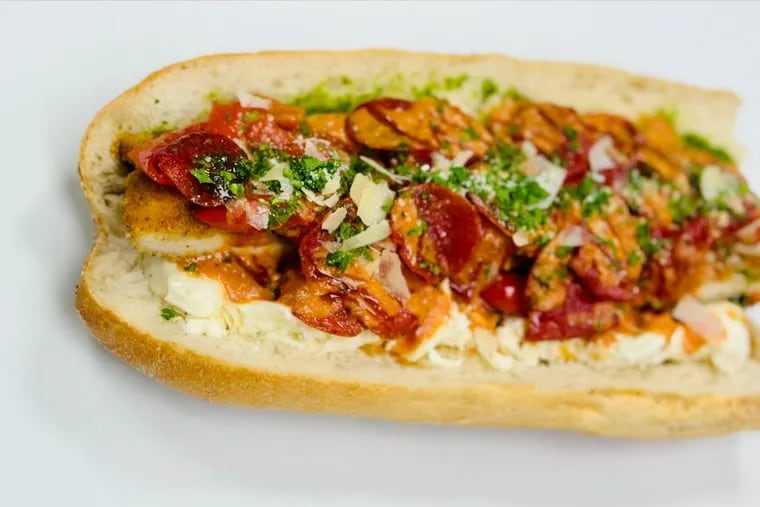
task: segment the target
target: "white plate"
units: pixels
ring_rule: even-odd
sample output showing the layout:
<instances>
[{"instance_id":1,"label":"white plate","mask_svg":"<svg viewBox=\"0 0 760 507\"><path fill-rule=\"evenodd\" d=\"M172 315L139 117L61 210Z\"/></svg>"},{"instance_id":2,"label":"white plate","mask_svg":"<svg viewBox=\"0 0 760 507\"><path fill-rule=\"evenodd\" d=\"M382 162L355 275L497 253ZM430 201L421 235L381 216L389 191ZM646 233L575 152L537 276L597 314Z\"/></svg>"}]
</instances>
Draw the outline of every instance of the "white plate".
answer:
<instances>
[{"instance_id":1,"label":"white plate","mask_svg":"<svg viewBox=\"0 0 760 507\"><path fill-rule=\"evenodd\" d=\"M190 399L153 382L115 360L93 341L73 310L73 288L92 238L90 220L75 172L79 138L97 109L150 72L172 62L204 53L269 48L328 48L386 46L447 51L498 51L525 57L596 62L706 86L732 88L745 97L739 131L741 142L757 147L760 136L760 4L526 4L494 3L470 5L441 2L410 5L313 5L93 3L24 5L0 2L0 173L2 177L2 347L0 351L0 505L171 505L182 499L184 505L432 505L520 505L649 506L760 505L760 434L687 442L645 443L594 439L560 433L458 429L226 408ZM757 155L752 155L744 167L757 191L760 187Z\"/></svg>"}]
</instances>

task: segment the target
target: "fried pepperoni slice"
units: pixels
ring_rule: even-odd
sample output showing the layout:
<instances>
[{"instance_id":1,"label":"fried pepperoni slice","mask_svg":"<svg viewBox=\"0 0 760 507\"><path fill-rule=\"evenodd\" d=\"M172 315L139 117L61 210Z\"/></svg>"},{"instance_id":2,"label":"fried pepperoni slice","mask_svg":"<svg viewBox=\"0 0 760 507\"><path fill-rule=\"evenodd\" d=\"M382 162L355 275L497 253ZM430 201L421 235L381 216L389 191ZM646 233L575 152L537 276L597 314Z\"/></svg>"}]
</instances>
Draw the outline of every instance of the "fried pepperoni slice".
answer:
<instances>
[{"instance_id":1,"label":"fried pepperoni slice","mask_svg":"<svg viewBox=\"0 0 760 507\"><path fill-rule=\"evenodd\" d=\"M565 291L567 295L562 306L550 311L542 311L534 310L529 313L526 340L530 341L557 340L571 338L587 338L614 327L619 321L619 313L613 302L595 302L589 294L578 283L570 283Z\"/></svg>"},{"instance_id":2,"label":"fried pepperoni slice","mask_svg":"<svg viewBox=\"0 0 760 507\"><path fill-rule=\"evenodd\" d=\"M281 287L281 294L279 302L289 307L295 317L312 327L331 334L349 337L358 335L362 330L360 322L350 314L348 309L344 304L343 297L340 291L340 287L329 279L305 280L299 271L294 270L287 272L285 281Z\"/></svg>"},{"instance_id":3,"label":"fried pepperoni slice","mask_svg":"<svg viewBox=\"0 0 760 507\"><path fill-rule=\"evenodd\" d=\"M509 315L524 315L526 309L525 298L526 276L514 273L500 273L493 282L481 291L480 296L488 305L502 313Z\"/></svg>"},{"instance_id":4,"label":"fried pepperoni slice","mask_svg":"<svg viewBox=\"0 0 760 507\"><path fill-rule=\"evenodd\" d=\"M322 113L307 116L304 121L310 135L325 139L334 145L341 148L350 153L357 153L360 147L350 139L346 131L346 124L347 114L343 113Z\"/></svg>"},{"instance_id":5,"label":"fried pepperoni slice","mask_svg":"<svg viewBox=\"0 0 760 507\"><path fill-rule=\"evenodd\" d=\"M393 242L398 246L400 257L409 269L430 283L438 283L449 277L453 278L467 266L474 254L483 235L483 229L480 217L477 211L469 201L460 195L440 185L429 183L408 188L395 200L390 216Z\"/></svg>"},{"instance_id":6,"label":"fried pepperoni slice","mask_svg":"<svg viewBox=\"0 0 760 507\"><path fill-rule=\"evenodd\" d=\"M283 105L272 101L272 106L268 109L244 107L237 101L226 103L215 103L210 112L205 131L234 139L240 139L251 145L268 144L274 148L295 155L303 155L303 148L296 143L299 122L303 115L289 110L284 110ZM295 121L295 129L291 128Z\"/></svg>"},{"instance_id":7,"label":"fried pepperoni slice","mask_svg":"<svg viewBox=\"0 0 760 507\"><path fill-rule=\"evenodd\" d=\"M217 179L221 171L236 173L235 164L246 156L245 152L227 137L203 132L190 132L169 143L154 154L151 161L159 172L165 175L183 196L195 204L202 206L219 206L229 198L217 184ZM202 183L190 172L198 167L202 161L207 172L208 183Z\"/></svg>"},{"instance_id":8,"label":"fried pepperoni slice","mask_svg":"<svg viewBox=\"0 0 760 507\"><path fill-rule=\"evenodd\" d=\"M142 144L130 150L127 154L127 158L137 169L142 171L152 180L158 184L164 186L173 186L172 180L157 167L155 155L167 146L186 134L193 132L197 132L205 129L205 123L197 123L182 129L162 134L146 144Z\"/></svg>"},{"instance_id":9,"label":"fried pepperoni slice","mask_svg":"<svg viewBox=\"0 0 760 507\"><path fill-rule=\"evenodd\" d=\"M438 145L433 128L436 124L432 123L431 105L428 101L422 100L414 102L406 100L393 98L380 98L365 104L370 113L376 118L391 126L400 133L420 144L421 147L431 149Z\"/></svg>"},{"instance_id":10,"label":"fried pepperoni slice","mask_svg":"<svg viewBox=\"0 0 760 507\"><path fill-rule=\"evenodd\" d=\"M352 141L367 148L384 151L391 151L403 149L420 150L430 149L430 146L406 136L395 128L375 116L367 103L359 106L350 113L346 121L346 132Z\"/></svg>"},{"instance_id":11,"label":"fried pepperoni slice","mask_svg":"<svg viewBox=\"0 0 760 507\"><path fill-rule=\"evenodd\" d=\"M492 136L484 126L456 107L445 101L431 98L426 98L415 101L392 98L380 98L360 105L347 118L347 133L356 143L371 149L385 151L407 150L420 160L429 158L430 152L436 151L451 157L464 150L472 151L476 158L483 157L492 142Z\"/></svg>"},{"instance_id":12,"label":"fried pepperoni slice","mask_svg":"<svg viewBox=\"0 0 760 507\"><path fill-rule=\"evenodd\" d=\"M328 259L330 254L329 245L335 244L335 238L316 224L303 238L299 247L302 269L306 279L311 281L330 280L338 286L336 292L354 317L367 329L386 339L394 339L414 334L418 324L417 318L406 309L402 302L385 287L379 277L375 267L379 267L376 258L381 253L368 249L365 254L354 257L347 265L339 267L331 264ZM346 220L351 221L355 216L355 210L351 210Z\"/></svg>"}]
</instances>

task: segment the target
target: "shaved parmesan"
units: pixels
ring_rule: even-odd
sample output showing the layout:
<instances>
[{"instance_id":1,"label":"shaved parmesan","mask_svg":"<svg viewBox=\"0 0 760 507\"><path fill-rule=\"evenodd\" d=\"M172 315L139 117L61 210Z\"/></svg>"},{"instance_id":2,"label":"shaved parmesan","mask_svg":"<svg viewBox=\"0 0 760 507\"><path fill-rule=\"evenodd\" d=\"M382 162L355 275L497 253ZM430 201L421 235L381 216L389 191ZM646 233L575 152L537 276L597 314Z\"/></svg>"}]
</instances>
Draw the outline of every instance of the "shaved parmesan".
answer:
<instances>
[{"instance_id":1,"label":"shaved parmesan","mask_svg":"<svg viewBox=\"0 0 760 507\"><path fill-rule=\"evenodd\" d=\"M247 108L266 109L270 109L272 104L270 100L260 96L245 92L243 92L238 94L238 99L241 105L242 106Z\"/></svg>"},{"instance_id":2,"label":"shaved parmesan","mask_svg":"<svg viewBox=\"0 0 760 507\"><path fill-rule=\"evenodd\" d=\"M737 213L744 213L745 208L741 198L738 192L739 182L736 176L725 171L717 166L711 165L705 167L700 174L699 185L700 192L704 199L710 201L714 201L720 199L733 211Z\"/></svg>"},{"instance_id":3,"label":"shaved parmesan","mask_svg":"<svg viewBox=\"0 0 760 507\"><path fill-rule=\"evenodd\" d=\"M527 245L530 241L529 235L526 231L522 230L518 230L513 234L512 239L513 243L518 247L522 247Z\"/></svg>"},{"instance_id":4,"label":"shaved parmesan","mask_svg":"<svg viewBox=\"0 0 760 507\"><path fill-rule=\"evenodd\" d=\"M346 217L347 213L347 209L345 207L341 207L336 209L327 215L322 224L322 229L326 230L327 232L331 233L337 229Z\"/></svg>"},{"instance_id":5,"label":"shaved parmesan","mask_svg":"<svg viewBox=\"0 0 760 507\"><path fill-rule=\"evenodd\" d=\"M451 167L464 167L473 155L473 151L469 150L463 150L455 155L451 162Z\"/></svg>"},{"instance_id":6,"label":"shaved parmesan","mask_svg":"<svg viewBox=\"0 0 760 507\"><path fill-rule=\"evenodd\" d=\"M410 181L410 178L395 174L390 171L371 158L364 156L360 156L359 158L368 165L378 172L386 176L391 180L395 182L400 183Z\"/></svg>"},{"instance_id":7,"label":"shaved parmesan","mask_svg":"<svg viewBox=\"0 0 760 507\"><path fill-rule=\"evenodd\" d=\"M381 241L390 236L390 225L387 219L380 222L369 227L360 233L345 240L341 249L346 251L370 245L376 242Z\"/></svg>"},{"instance_id":8,"label":"shaved parmesan","mask_svg":"<svg viewBox=\"0 0 760 507\"><path fill-rule=\"evenodd\" d=\"M328 207L332 207L338 202L339 198L339 194L334 194L329 197L325 197L321 195L317 194L306 188L301 188L301 192L303 193L307 200L316 204L320 206Z\"/></svg>"},{"instance_id":9,"label":"shaved parmesan","mask_svg":"<svg viewBox=\"0 0 760 507\"><path fill-rule=\"evenodd\" d=\"M260 181L268 181L279 180L284 178L284 169L290 165L286 162L280 161L274 158L269 160L271 167L260 179Z\"/></svg>"},{"instance_id":10,"label":"shaved parmesan","mask_svg":"<svg viewBox=\"0 0 760 507\"><path fill-rule=\"evenodd\" d=\"M725 330L720 319L716 315L711 312L709 307L705 305L693 296L684 296L678 303L672 311L673 318L683 323L687 326L694 332L706 339L710 343L715 344L725 339Z\"/></svg>"},{"instance_id":11,"label":"shaved parmesan","mask_svg":"<svg viewBox=\"0 0 760 507\"><path fill-rule=\"evenodd\" d=\"M758 218L743 227L737 231L737 235L739 238L751 241L755 240L758 236L758 230L760 230L760 218Z\"/></svg>"},{"instance_id":12,"label":"shaved parmesan","mask_svg":"<svg viewBox=\"0 0 760 507\"><path fill-rule=\"evenodd\" d=\"M336 193L340 189L341 181L341 175L343 167L342 167L337 170L335 174L325 185L322 190L323 195L330 195Z\"/></svg>"},{"instance_id":13,"label":"shaved parmesan","mask_svg":"<svg viewBox=\"0 0 760 507\"><path fill-rule=\"evenodd\" d=\"M395 194L389 187L387 182L375 183L370 181L365 186L358 204L357 215L365 225L372 225L379 222L385 218L386 214L384 207L387 202L392 200Z\"/></svg>"},{"instance_id":14,"label":"shaved parmesan","mask_svg":"<svg viewBox=\"0 0 760 507\"><path fill-rule=\"evenodd\" d=\"M713 301L727 299L742 294L747 288L747 280L742 274L736 274L727 279L709 282L701 285L696 292L696 297L703 301Z\"/></svg>"},{"instance_id":15,"label":"shaved parmesan","mask_svg":"<svg viewBox=\"0 0 760 507\"><path fill-rule=\"evenodd\" d=\"M582 245L583 241L583 229L579 226L576 225L565 228L563 232L560 241L562 246L571 247L577 247Z\"/></svg>"},{"instance_id":16,"label":"shaved parmesan","mask_svg":"<svg viewBox=\"0 0 760 507\"><path fill-rule=\"evenodd\" d=\"M609 154L610 150L614 149L612 138L609 136L604 136L594 143L590 148L588 153L590 170L594 173L614 168L616 164Z\"/></svg>"},{"instance_id":17,"label":"shaved parmesan","mask_svg":"<svg viewBox=\"0 0 760 507\"><path fill-rule=\"evenodd\" d=\"M365 188L371 181L370 178L363 174L360 173L355 176L351 186L349 194L352 201L358 206Z\"/></svg>"},{"instance_id":18,"label":"shaved parmesan","mask_svg":"<svg viewBox=\"0 0 760 507\"><path fill-rule=\"evenodd\" d=\"M734 250L738 253L743 255L760 257L760 242L752 245L747 245L739 243L734 246Z\"/></svg>"}]
</instances>

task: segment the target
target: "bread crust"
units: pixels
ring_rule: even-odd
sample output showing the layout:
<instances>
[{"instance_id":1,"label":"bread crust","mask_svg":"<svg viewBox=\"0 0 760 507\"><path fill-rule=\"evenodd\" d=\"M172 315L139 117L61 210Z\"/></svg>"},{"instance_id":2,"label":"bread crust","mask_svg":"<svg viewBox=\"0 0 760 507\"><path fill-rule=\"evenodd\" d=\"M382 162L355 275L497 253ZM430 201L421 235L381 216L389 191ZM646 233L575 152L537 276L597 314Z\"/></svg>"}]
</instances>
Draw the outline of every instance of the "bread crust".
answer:
<instances>
[{"instance_id":1,"label":"bread crust","mask_svg":"<svg viewBox=\"0 0 760 507\"><path fill-rule=\"evenodd\" d=\"M132 98L149 93L153 83L174 74L180 75L189 68L213 68L222 61L226 65L239 61L249 64L256 59L354 56L408 59L431 59L437 65L474 59L494 59L515 64L515 60L493 55L472 56L444 55L377 50L351 53L327 52L290 53L278 52L236 55L212 55L173 65L154 73L103 108L92 121L83 139L79 161L80 179L99 231L99 237L85 265L76 292L76 307L98 341L118 357L149 376L195 397L227 404L391 419L402 421L464 425L558 429L599 435L638 438L698 437L760 428L760 394L732 395L691 395L665 394L619 389L561 390L540 390L530 386L493 384L455 385L409 385L357 382L334 377L324 378L293 373L280 373L239 366L141 332L120 317L117 311L100 302L88 279L90 267L110 235L124 235L117 218L118 212L110 206L103 194L122 191L117 176L96 182L104 166L115 161L96 158L112 140L105 137L129 128L128 107ZM698 93L728 107L737 107L738 99L729 92L709 92L598 67L556 63L530 63L562 69L641 81L641 86L665 86L673 93Z\"/></svg>"}]
</instances>

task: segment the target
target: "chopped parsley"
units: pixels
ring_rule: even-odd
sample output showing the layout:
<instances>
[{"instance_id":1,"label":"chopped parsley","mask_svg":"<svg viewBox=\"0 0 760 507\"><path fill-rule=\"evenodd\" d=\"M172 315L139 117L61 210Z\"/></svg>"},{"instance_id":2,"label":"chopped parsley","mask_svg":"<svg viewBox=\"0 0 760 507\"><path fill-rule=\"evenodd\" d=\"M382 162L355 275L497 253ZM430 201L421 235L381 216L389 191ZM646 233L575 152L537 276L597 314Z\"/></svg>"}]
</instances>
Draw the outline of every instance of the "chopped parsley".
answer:
<instances>
[{"instance_id":1,"label":"chopped parsley","mask_svg":"<svg viewBox=\"0 0 760 507\"><path fill-rule=\"evenodd\" d=\"M634 266L638 265L642 262L642 258L640 254L637 250L633 250L629 255L628 260L628 265L630 266Z\"/></svg>"},{"instance_id":2,"label":"chopped parsley","mask_svg":"<svg viewBox=\"0 0 760 507\"><path fill-rule=\"evenodd\" d=\"M244 194L244 184L257 173L257 163L246 158L232 160L229 155L225 153L202 155L193 159L190 174L200 183L208 186L213 193L223 198L240 197Z\"/></svg>"},{"instance_id":3,"label":"chopped parsley","mask_svg":"<svg viewBox=\"0 0 760 507\"><path fill-rule=\"evenodd\" d=\"M350 263L357 255L352 252L341 251L337 251L332 253L328 254L325 260L327 265L338 269L341 271L345 271Z\"/></svg>"},{"instance_id":4,"label":"chopped parsley","mask_svg":"<svg viewBox=\"0 0 760 507\"><path fill-rule=\"evenodd\" d=\"M472 126L467 126L464 130L464 134L471 140L475 140L479 139L479 135L478 134Z\"/></svg>"},{"instance_id":5,"label":"chopped parsley","mask_svg":"<svg viewBox=\"0 0 760 507\"><path fill-rule=\"evenodd\" d=\"M429 272L435 275L439 275L441 271L440 267L425 260L421 260L419 263L419 266Z\"/></svg>"},{"instance_id":6,"label":"chopped parsley","mask_svg":"<svg viewBox=\"0 0 760 507\"><path fill-rule=\"evenodd\" d=\"M275 199L270 202L269 209L268 228L271 229L285 223L299 208L299 203L296 199L289 200Z\"/></svg>"},{"instance_id":7,"label":"chopped parsley","mask_svg":"<svg viewBox=\"0 0 760 507\"><path fill-rule=\"evenodd\" d=\"M337 170L343 163L340 159L331 159L324 161L312 156L292 157L288 168L284 169L283 175L291 180L294 189L299 189L304 188L313 192L321 192L329 180L336 174Z\"/></svg>"},{"instance_id":8,"label":"chopped parsley","mask_svg":"<svg viewBox=\"0 0 760 507\"><path fill-rule=\"evenodd\" d=\"M556 253L558 257L562 258L566 257L572 252L574 247L569 246L565 245L561 245L557 250Z\"/></svg>"},{"instance_id":9,"label":"chopped parsley","mask_svg":"<svg viewBox=\"0 0 760 507\"><path fill-rule=\"evenodd\" d=\"M161 309L160 314L163 319L168 321L180 316L180 315L177 311L170 307L165 307Z\"/></svg>"},{"instance_id":10,"label":"chopped parsley","mask_svg":"<svg viewBox=\"0 0 760 507\"><path fill-rule=\"evenodd\" d=\"M609 202L612 195L611 191L606 187L597 184L587 175L580 183L574 186L563 189L560 195L560 203L565 209L573 202L579 202L581 205L582 215L586 218L601 214Z\"/></svg>"},{"instance_id":11,"label":"chopped parsley","mask_svg":"<svg viewBox=\"0 0 760 507\"><path fill-rule=\"evenodd\" d=\"M572 150L576 150L580 148L580 142L578 138L578 134L577 130L572 127L568 125L569 126L564 126L562 130L566 137L568 141L568 147ZM561 165L560 163L556 165Z\"/></svg>"},{"instance_id":12,"label":"chopped parsley","mask_svg":"<svg viewBox=\"0 0 760 507\"><path fill-rule=\"evenodd\" d=\"M183 267L184 271L189 272L195 272L197 269L197 263L194 262L190 264Z\"/></svg>"},{"instance_id":13,"label":"chopped parsley","mask_svg":"<svg viewBox=\"0 0 760 507\"><path fill-rule=\"evenodd\" d=\"M260 111L250 111L243 114L242 117L243 122L249 123L254 122L259 119L260 115Z\"/></svg>"},{"instance_id":14,"label":"chopped parsley","mask_svg":"<svg viewBox=\"0 0 760 507\"><path fill-rule=\"evenodd\" d=\"M527 101L531 101L528 97L519 92L515 87L511 86L502 94L503 98L507 99Z\"/></svg>"},{"instance_id":15,"label":"chopped parsley","mask_svg":"<svg viewBox=\"0 0 760 507\"><path fill-rule=\"evenodd\" d=\"M697 212L699 207L699 203L696 198L686 195L679 191L674 189L671 194L667 204L673 220L676 224L681 224L688 218L692 217Z\"/></svg>"},{"instance_id":16,"label":"chopped parsley","mask_svg":"<svg viewBox=\"0 0 760 507\"><path fill-rule=\"evenodd\" d=\"M307 114L334 112L348 112L354 109L358 105L371 99L379 97L381 93L381 89L379 86L370 92L358 93L343 91L345 86L351 84L342 79L340 91L333 91L329 85L325 82L319 84L309 91L301 95L292 98L290 102L291 104L305 109Z\"/></svg>"},{"instance_id":17,"label":"chopped parsley","mask_svg":"<svg viewBox=\"0 0 760 507\"><path fill-rule=\"evenodd\" d=\"M659 108L655 113L656 116L664 120L673 127L675 127L678 116L678 111L674 108Z\"/></svg>"},{"instance_id":18,"label":"chopped parsley","mask_svg":"<svg viewBox=\"0 0 760 507\"><path fill-rule=\"evenodd\" d=\"M649 256L653 255L664 248L670 247L670 239L658 239L652 237L649 224L645 223L642 223L637 226L636 233L638 242L640 247L645 254Z\"/></svg>"},{"instance_id":19,"label":"chopped parsley","mask_svg":"<svg viewBox=\"0 0 760 507\"><path fill-rule=\"evenodd\" d=\"M498 85L492 80L487 78L487 79L483 80L481 84L481 96L483 103L492 96L498 93L499 89Z\"/></svg>"},{"instance_id":20,"label":"chopped parsley","mask_svg":"<svg viewBox=\"0 0 760 507\"><path fill-rule=\"evenodd\" d=\"M730 154L723 148L712 144L705 138L695 133L689 132L682 135L681 139L684 145L696 149L706 152L714 156L718 160L723 163L732 164L734 161Z\"/></svg>"},{"instance_id":21,"label":"chopped parsley","mask_svg":"<svg viewBox=\"0 0 760 507\"><path fill-rule=\"evenodd\" d=\"M418 223L407 232L407 236L413 237L414 236L420 236L425 233L428 229L428 223L421 219Z\"/></svg>"},{"instance_id":22,"label":"chopped parsley","mask_svg":"<svg viewBox=\"0 0 760 507\"><path fill-rule=\"evenodd\" d=\"M465 82L469 79L467 74L462 74L458 76L445 77L443 85L446 90L456 90L462 87Z\"/></svg>"}]
</instances>

